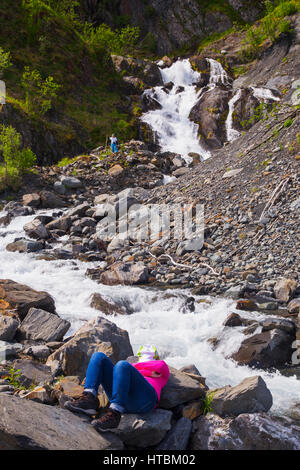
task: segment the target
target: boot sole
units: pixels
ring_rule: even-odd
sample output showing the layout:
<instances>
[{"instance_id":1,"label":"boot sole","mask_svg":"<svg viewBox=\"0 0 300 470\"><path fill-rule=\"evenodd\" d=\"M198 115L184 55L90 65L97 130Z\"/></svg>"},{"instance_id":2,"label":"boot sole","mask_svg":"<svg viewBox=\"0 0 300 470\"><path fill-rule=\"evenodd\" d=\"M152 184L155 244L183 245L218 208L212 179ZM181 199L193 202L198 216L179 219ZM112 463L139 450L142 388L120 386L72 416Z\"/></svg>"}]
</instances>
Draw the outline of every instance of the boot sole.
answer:
<instances>
[{"instance_id":1,"label":"boot sole","mask_svg":"<svg viewBox=\"0 0 300 470\"><path fill-rule=\"evenodd\" d=\"M89 416L93 416L96 415L97 411L98 410L93 409L89 409L87 410L73 406L71 402L66 402L64 406L67 409L71 411L77 412L79 413L83 413Z\"/></svg>"},{"instance_id":2,"label":"boot sole","mask_svg":"<svg viewBox=\"0 0 300 470\"><path fill-rule=\"evenodd\" d=\"M93 422L90 424L93 426L96 431L101 432L111 432L117 429L118 426L117 426L110 428L103 429L98 425L97 424L93 424Z\"/></svg>"}]
</instances>

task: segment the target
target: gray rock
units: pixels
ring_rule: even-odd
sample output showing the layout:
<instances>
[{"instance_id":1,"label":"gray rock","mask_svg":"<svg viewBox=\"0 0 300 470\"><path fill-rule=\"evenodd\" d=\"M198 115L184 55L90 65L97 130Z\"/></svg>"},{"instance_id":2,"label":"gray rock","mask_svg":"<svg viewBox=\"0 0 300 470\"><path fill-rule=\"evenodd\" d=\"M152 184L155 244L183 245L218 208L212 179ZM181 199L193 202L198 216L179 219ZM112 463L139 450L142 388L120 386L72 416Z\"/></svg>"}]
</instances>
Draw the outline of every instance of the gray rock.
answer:
<instances>
[{"instance_id":1,"label":"gray rock","mask_svg":"<svg viewBox=\"0 0 300 470\"><path fill-rule=\"evenodd\" d=\"M30 193L32 194L25 194L22 199L23 201L23 205L25 206L37 208L40 204L40 198L39 194L35 193Z\"/></svg>"},{"instance_id":2,"label":"gray rock","mask_svg":"<svg viewBox=\"0 0 300 470\"><path fill-rule=\"evenodd\" d=\"M198 418L196 422L198 429L191 441L190 450L300 450L300 427L284 423L280 420L261 412L253 414L241 414L233 419L227 418L222 418L216 415L210 414Z\"/></svg>"},{"instance_id":3,"label":"gray rock","mask_svg":"<svg viewBox=\"0 0 300 470\"><path fill-rule=\"evenodd\" d=\"M300 312L300 298L296 298L292 300L291 300L288 305L288 309L289 313L295 314Z\"/></svg>"},{"instance_id":4,"label":"gray rock","mask_svg":"<svg viewBox=\"0 0 300 470\"><path fill-rule=\"evenodd\" d=\"M44 247L43 242L37 241L28 240L24 238L21 239L16 241L8 244L5 249L10 252L14 252L27 253L36 252L42 250Z\"/></svg>"},{"instance_id":5,"label":"gray rock","mask_svg":"<svg viewBox=\"0 0 300 470\"><path fill-rule=\"evenodd\" d=\"M171 427L172 411L157 409L145 414L123 414L119 426L114 432L125 444L136 447L143 448L148 448L149 446L153 446L157 444L163 439L167 432Z\"/></svg>"},{"instance_id":6,"label":"gray rock","mask_svg":"<svg viewBox=\"0 0 300 470\"><path fill-rule=\"evenodd\" d=\"M54 407L34 402L30 400L23 400L19 398L0 395L0 407L2 411L0 415L0 449L15 450L21 449L32 450L36 449L47 450L123 450L123 445L119 438L111 433L106 433L102 435L98 434L89 423L72 413L59 407Z\"/></svg>"},{"instance_id":7,"label":"gray rock","mask_svg":"<svg viewBox=\"0 0 300 470\"><path fill-rule=\"evenodd\" d=\"M99 351L103 352L115 363L119 361L125 359L133 354L132 348L130 344L127 331L118 328L115 324L102 317L98 317L87 322L77 331L75 335L60 348L55 351L48 359L46 364L51 366L52 370L56 370L61 369L65 375L77 375L84 379L89 361L92 354Z\"/></svg>"},{"instance_id":8,"label":"gray rock","mask_svg":"<svg viewBox=\"0 0 300 470\"><path fill-rule=\"evenodd\" d=\"M266 331L274 329L279 329L288 333L291 335L295 335L296 330L296 326L294 322L290 320L278 318L269 318L261 322L262 327L262 331Z\"/></svg>"},{"instance_id":9,"label":"gray rock","mask_svg":"<svg viewBox=\"0 0 300 470\"><path fill-rule=\"evenodd\" d=\"M1 315L0 318L0 341L4 341L9 342L13 340L15 336L15 334L19 325L19 322L15 319L12 318L8 316Z\"/></svg>"},{"instance_id":10,"label":"gray rock","mask_svg":"<svg viewBox=\"0 0 300 470\"><path fill-rule=\"evenodd\" d=\"M46 225L46 229L51 230L61 230L65 232L67 232L71 226L72 222L70 217L68 216L63 216L59 218L50 222Z\"/></svg>"},{"instance_id":11,"label":"gray rock","mask_svg":"<svg viewBox=\"0 0 300 470\"><path fill-rule=\"evenodd\" d=\"M83 204L77 205L73 208L68 211L67 214L68 217L72 217L77 216L81 217L85 216L87 211L90 209L90 205L88 203L84 202Z\"/></svg>"},{"instance_id":12,"label":"gray rock","mask_svg":"<svg viewBox=\"0 0 300 470\"><path fill-rule=\"evenodd\" d=\"M67 191L65 185L59 181L56 181L53 186L55 192L56 192L61 195L64 195Z\"/></svg>"},{"instance_id":13,"label":"gray rock","mask_svg":"<svg viewBox=\"0 0 300 470\"><path fill-rule=\"evenodd\" d=\"M57 341L61 341L70 327L70 323L69 322L58 317L58 316L41 309L31 308L22 322L19 328L17 335L19 339L30 339L36 341L42 341L46 342Z\"/></svg>"},{"instance_id":14,"label":"gray rock","mask_svg":"<svg viewBox=\"0 0 300 470\"><path fill-rule=\"evenodd\" d=\"M18 359L14 361L13 366L16 370L20 369L20 376L19 380L23 385L27 387L27 388L33 384L37 385L42 384L46 382L52 382L53 378L50 367L46 365L32 360L24 359Z\"/></svg>"},{"instance_id":15,"label":"gray rock","mask_svg":"<svg viewBox=\"0 0 300 470\"><path fill-rule=\"evenodd\" d=\"M296 289L297 285L295 281L293 279L289 279L283 278L276 282L275 286L274 287L274 293L276 298L285 302L287 302L291 299L292 295Z\"/></svg>"},{"instance_id":16,"label":"gray rock","mask_svg":"<svg viewBox=\"0 0 300 470\"><path fill-rule=\"evenodd\" d=\"M44 208L61 208L65 206L66 206L66 204L60 197L55 194L48 191L42 191L40 195L43 209Z\"/></svg>"},{"instance_id":17,"label":"gray rock","mask_svg":"<svg viewBox=\"0 0 300 470\"><path fill-rule=\"evenodd\" d=\"M110 269L102 273L100 277L100 282L107 285L115 285L119 284L130 285L138 284L147 282L149 275L147 266L142 262L133 263L133 262L122 263L120 262L115 262L110 268Z\"/></svg>"},{"instance_id":18,"label":"gray rock","mask_svg":"<svg viewBox=\"0 0 300 470\"><path fill-rule=\"evenodd\" d=\"M42 222L38 219L34 219L34 220L24 225L23 229L30 238L41 239L45 239L49 238L49 233L48 231Z\"/></svg>"},{"instance_id":19,"label":"gray rock","mask_svg":"<svg viewBox=\"0 0 300 470\"><path fill-rule=\"evenodd\" d=\"M221 416L236 416L243 413L254 413L259 411L263 411L267 412L271 407L273 402L272 396L263 379L259 376L255 376L244 379L241 383L234 387L228 386L223 387L220 389L210 391L213 395L211 404L213 412Z\"/></svg>"},{"instance_id":20,"label":"gray rock","mask_svg":"<svg viewBox=\"0 0 300 470\"><path fill-rule=\"evenodd\" d=\"M164 438L159 444L156 448L156 450L165 450L169 451L172 450L184 450L186 449L191 432L192 428L192 420L182 417L177 422L174 427L170 430Z\"/></svg>"},{"instance_id":21,"label":"gray rock","mask_svg":"<svg viewBox=\"0 0 300 470\"><path fill-rule=\"evenodd\" d=\"M61 183L66 187L71 189L75 189L80 188L83 186L81 181L77 178L69 176L62 176L60 179Z\"/></svg>"},{"instance_id":22,"label":"gray rock","mask_svg":"<svg viewBox=\"0 0 300 470\"><path fill-rule=\"evenodd\" d=\"M205 395L205 387L198 381L191 377L187 374L173 368L169 366L170 372L169 380L166 385L162 390L159 407L169 409L173 408L178 405L197 399L204 399Z\"/></svg>"},{"instance_id":23,"label":"gray rock","mask_svg":"<svg viewBox=\"0 0 300 470\"><path fill-rule=\"evenodd\" d=\"M34 357L34 358L39 360L49 358L47 357L51 354L51 350L45 345L37 345L35 346L31 346L23 351L24 354L29 355Z\"/></svg>"},{"instance_id":24,"label":"gray rock","mask_svg":"<svg viewBox=\"0 0 300 470\"><path fill-rule=\"evenodd\" d=\"M22 351L24 347L22 344L16 343L9 343L4 341L0 341L0 363L9 359L16 357L18 353Z\"/></svg>"}]
</instances>

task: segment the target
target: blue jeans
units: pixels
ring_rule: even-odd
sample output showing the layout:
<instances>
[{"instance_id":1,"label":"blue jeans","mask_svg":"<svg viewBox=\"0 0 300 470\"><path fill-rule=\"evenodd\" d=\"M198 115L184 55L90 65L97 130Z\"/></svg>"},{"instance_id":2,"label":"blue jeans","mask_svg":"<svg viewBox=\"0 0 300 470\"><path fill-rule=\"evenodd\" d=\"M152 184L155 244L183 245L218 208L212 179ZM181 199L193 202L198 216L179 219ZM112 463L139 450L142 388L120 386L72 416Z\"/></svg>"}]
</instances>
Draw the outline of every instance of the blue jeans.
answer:
<instances>
[{"instance_id":1,"label":"blue jeans","mask_svg":"<svg viewBox=\"0 0 300 470\"><path fill-rule=\"evenodd\" d=\"M111 149L113 153L119 152L118 151L117 144L116 143L112 143L111 145Z\"/></svg>"},{"instance_id":2,"label":"blue jeans","mask_svg":"<svg viewBox=\"0 0 300 470\"><path fill-rule=\"evenodd\" d=\"M92 356L89 362L86 375L85 385L84 389L91 391L96 395L97 394L99 385L102 385L106 394L110 401L110 408L115 409L122 413L146 413L152 410L155 406L157 402L157 395L156 390L152 386L135 367L126 361L120 361L114 366L111 360L102 352L95 352Z\"/></svg>"}]
</instances>

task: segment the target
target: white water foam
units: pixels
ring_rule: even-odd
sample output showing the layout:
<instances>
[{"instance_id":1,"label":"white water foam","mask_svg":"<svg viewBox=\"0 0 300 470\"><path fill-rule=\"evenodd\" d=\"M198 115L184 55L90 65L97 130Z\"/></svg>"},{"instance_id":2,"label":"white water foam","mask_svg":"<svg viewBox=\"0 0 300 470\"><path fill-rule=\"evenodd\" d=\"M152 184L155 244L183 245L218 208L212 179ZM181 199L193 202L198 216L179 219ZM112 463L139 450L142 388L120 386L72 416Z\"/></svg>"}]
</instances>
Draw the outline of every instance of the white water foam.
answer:
<instances>
[{"instance_id":1,"label":"white water foam","mask_svg":"<svg viewBox=\"0 0 300 470\"><path fill-rule=\"evenodd\" d=\"M192 363L196 365L201 373L206 377L209 388L227 385L236 385L246 377L261 374L273 394L274 403L271 411L275 414L288 414L293 404L300 401L299 394L299 381L294 377L285 377L278 373L269 373L244 366L239 366L227 357L238 349L241 342L245 337L242 332L242 327L224 329L222 324L229 313L235 310L235 302L227 299L196 296L196 312L184 314L180 311L185 298L190 293L186 290L171 289L164 291L134 287L120 286L106 286L98 284L85 276L85 272L88 267L95 267L98 263L87 263L71 260L43 261L35 259L36 255L6 252L5 247L17 237L24 236L23 225L34 218L33 216L15 218L7 228L0 227L0 278L10 279L27 285L37 290L47 291L54 297L58 314L73 323L68 335L72 334L87 320L103 314L89 306L91 294L98 292L106 299L112 301L124 300L129 303L134 312L132 315L107 316L108 319L129 332L129 337L135 353L140 344L152 342L156 345L162 358L176 368ZM261 319L266 317L256 312L243 312L243 317ZM214 351L207 339L220 336L220 343Z\"/></svg>"},{"instance_id":2,"label":"white water foam","mask_svg":"<svg viewBox=\"0 0 300 470\"><path fill-rule=\"evenodd\" d=\"M199 99L200 93L193 84L199 79L200 74L192 69L191 65L188 59L176 61L171 67L160 69L164 84L171 82L175 83L173 87L168 93L160 86L145 91L146 94L156 99L161 105L161 109L153 110L146 113L142 116L142 121L146 122L151 127L158 137L162 152L167 151L178 153L182 155L184 159L188 162L192 160L188 155L191 151L200 154L204 160L210 156L210 152L206 151L200 144L198 137L198 125L189 120L190 111Z\"/></svg>"},{"instance_id":3,"label":"white water foam","mask_svg":"<svg viewBox=\"0 0 300 470\"><path fill-rule=\"evenodd\" d=\"M241 95L241 89L238 89L237 91L230 100L228 104L229 108L229 112L226 120L225 127L226 127L227 139L230 143L231 142L235 140L240 136L240 132L233 128L233 115L235 103L240 99Z\"/></svg>"},{"instance_id":4,"label":"white water foam","mask_svg":"<svg viewBox=\"0 0 300 470\"><path fill-rule=\"evenodd\" d=\"M253 96L260 100L265 100L280 101L280 98L274 95L271 89L260 87L254 87L252 86L250 87L253 91Z\"/></svg>"}]
</instances>

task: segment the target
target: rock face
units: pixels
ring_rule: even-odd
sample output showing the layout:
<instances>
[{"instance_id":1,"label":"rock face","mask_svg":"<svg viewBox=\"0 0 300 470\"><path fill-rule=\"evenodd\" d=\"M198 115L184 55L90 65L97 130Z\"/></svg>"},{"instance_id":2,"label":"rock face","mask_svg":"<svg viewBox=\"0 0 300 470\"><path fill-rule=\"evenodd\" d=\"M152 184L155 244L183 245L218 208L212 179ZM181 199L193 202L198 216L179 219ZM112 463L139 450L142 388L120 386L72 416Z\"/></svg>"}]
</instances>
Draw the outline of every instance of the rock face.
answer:
<instances>
[{"instance_id":1,"label":"rock face","mask_svg":"<svg viewBox=\"0 0 300 470\"><path fill-rule=\"evenodd\" d=\"M240 364L246 364L251 367L266 368L280 366L290 361L292 352L291 346L296 336L279 329L272 329L254 335L244 340L241 345L238 351L232 355L232 358Z\"/></svg>"},{"instance_id":2,"label":"rock face","mask_svg":"<svg viewBox=\"0 0 300 470\"><path fill-rule=\"evenodd\" d=\"M128 334L126 331L119 328L113 323L101 317L97 318L87 322L78 330L72 339L68 341L61 347L54 352L48 359L46 364L55 370L58 366L65 375L77 375L84 379L91 354L100 351L104 353L115 363L120 360L124 360L129 356L134 355L130 344Z\"/></svg>"},{"instance_id":3,"label":"rock face","mask_svg":"<svg viewBox=\"0 0 300 470\"><path fill-rule=\"evenodd\" d=\"M150 61L146 61L141 59L137 59L130 57L124 57L120 56L112 55L112 60L116 70L119 73L124 77L135 77L139 79L143 83L148 86L154 86L163 85L162 78L158 66ZM142 92L141 87L137 87L137 92Z\"/></svg>"},{"instance_id":4,"label":"rock face","mask_svg":"<svg viewBox=\"0 0 300 470\"><path fill-rule=\"evenodd\" d=\"M98 434L89 423L79 417L68 411L58 407L53 407L13 397L8 397L0 394L0 406L1 410L0 421L0 445L1 449L12 450L95 450L121 450L124 446L117 436L110 433L103 435Z\"/></svg>"},{"instance_id":5,"label":"rock face","mask_svg":"<svg viewBox=\"0 0 300 470\"><path fill-rule=\"evenodd\" d=\"M158 444L163 438L171 426L172 411L157 409L145 414L124 414L121 419L118 429L114 433L121 438L124 443L135 447L141 447L146 448Z\"/></svg>"},{"instance_id":6,"label":"rock face","mask_svg":"<svg viewBox=\"0 0 300 470\"><path fill-rule=\"evenodd\" d=\"M205 387L199 382L195 380L185 373L175 369L169 366L170 374L169 379L165 387L163 388L160 399L160 408L170 409L180 404L196 399L204 399L205 395Z\"/></svg>"},{"instance_id":7,"label":"rock face","mask_svg":"<svg viewBox=\"0 0 300 470\"><path fill-rule=\"evenodd\" d=\"M71 325L68 321L62 319L57 316L43 310L34 308L31 308L22 323L18 331L18 339L30 339L36 341L50 342L53 341L61 341Z\"/></svg>"},{"instance_id":8,"label":"rock face","mask_svg":"<svg viewBox=\"0 0 300 470\"><path fill-rule=\"evenodd\" d=\"M51 313L55 313L55 304L53 298L46 292L42 292L36 291L25 285L20 284L11 280L0 280L0 294L1 298L7 302L12 307L16 310L20 318L23 319L31 307L40 308Z\"/></svg>"},{"instance_id":9,"label":"rock face","mask_svg":"<svg viewBox=\"0 0 300 470\"><path fill-rule=\"evenodd\" d=\"M263 379L259 376L255 376L244 379L239 385L233 387L227 386L217 390L213 395L213 398L211 404L213 412L221 416L236 416L243 413L253 413L261 411L267 412L271 408L273 401L272 396Z\"/></svg>"},{"instance_id":10,"label":"rock face","mask_svg":"<svg viewBox=\"0 0 300 470\"><path fill-rule=\"evenodd\" d=\"M203 95L192 109L189 116L190 119L199 125L198 134L199 132L199 137L202 137L202 142L212 149L220 148L226 140L225 120L228 113L228 107L229 91L225 88L221 88L220 86L216 86L213 92L203 94Z\"/></svg>"},{"instance_id":11,"label":"rock face","mask_svg":"<svg viewBox=\"0 0 300 470\"><path fill-rule=\"evenodd\" d=\"M110 267L110 270L103 272L100 277L100 282L107 285L115 285L119 284L130 285L143 283L147 282L148 278L148 270L146 266L142 262L134 263L130 262L126 263L121 263L117 262Z\"/></svg>"},{"instance_id":12,"label":"rock face","mask_svg":"<svg viewBox=\"0 0 300 470\"><path fill-rule=\"evenodd\" d=\"M197 418L197 423L198 429L192 439L191 446L192 450L300 450L300 427L283 423L278 419L273 418L264 413L257 413L255 414L242 414L233 419L228 418L224 419L216 415L210 414Z\"/></svg>"}]
</instances>

